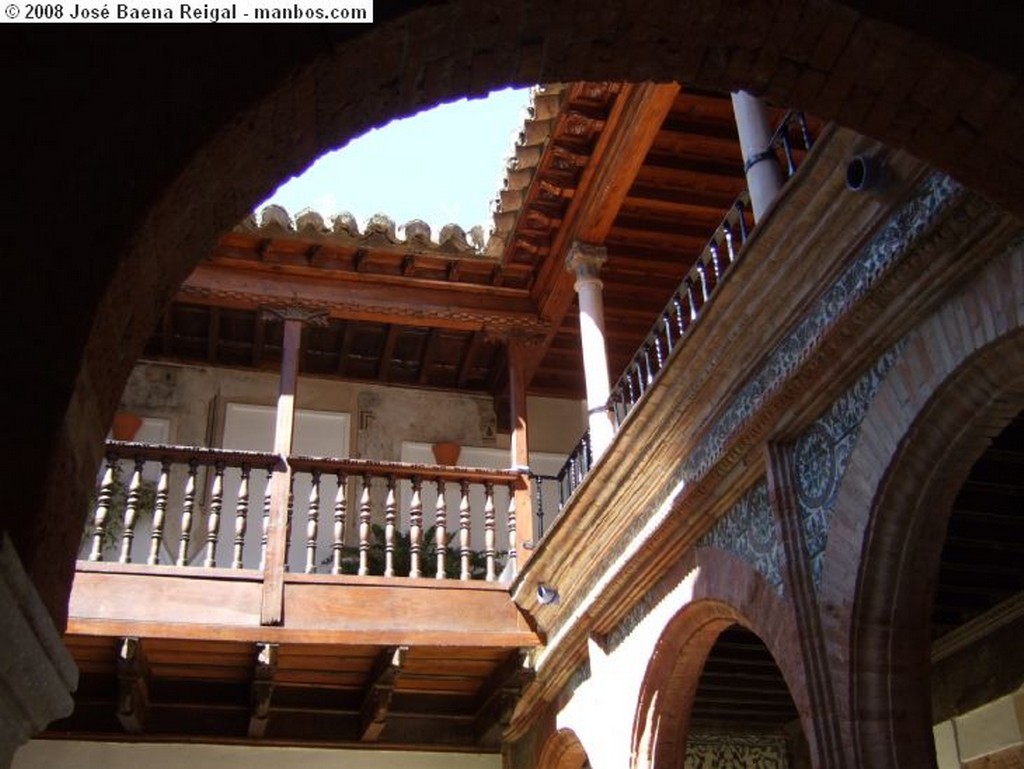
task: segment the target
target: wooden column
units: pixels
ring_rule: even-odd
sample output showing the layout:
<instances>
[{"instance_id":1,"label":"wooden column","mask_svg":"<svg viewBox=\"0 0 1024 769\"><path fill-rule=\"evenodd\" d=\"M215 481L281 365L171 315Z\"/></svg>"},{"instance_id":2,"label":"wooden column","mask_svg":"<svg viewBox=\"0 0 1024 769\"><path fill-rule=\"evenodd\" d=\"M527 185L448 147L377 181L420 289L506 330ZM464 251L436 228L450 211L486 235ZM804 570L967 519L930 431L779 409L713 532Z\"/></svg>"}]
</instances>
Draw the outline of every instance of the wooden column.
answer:
<instances>
[{"instance_id":1,"label":"wooden column","mask_svg":"<svg viewBox=\"0 0 1024 769\"><path fill-rule=\"evenodd\" d=\"M270 513L266 534L267 542L261 610L261 625L279 625L283 623L283 586L288 544L288 505L291 488L291 471L288 459L291 453L294 427L295 402L300 355L302 327L304 323L326 323L326 312L320 313L294 308L264 310L264 318L284 320L282 355L273 451L279 457L270 479Z\"/></svg>"},{"instance_id":2,"label":"wooden column","mask_svg":"<svg viewBox=\"0 0 1024 769\"><path fill-rule=\"evenodd\" d=\"M532 482L529 476L529 456L527 414L526 375L531 339L518 334L510 334L507 343L511 420L511 467L522 472L521 482L517 484L513 493L513 499L515 519L514 530L509 532L509 561L514 575L527 560L534 543L534 526Z\"/></svg>"}]
</instances>

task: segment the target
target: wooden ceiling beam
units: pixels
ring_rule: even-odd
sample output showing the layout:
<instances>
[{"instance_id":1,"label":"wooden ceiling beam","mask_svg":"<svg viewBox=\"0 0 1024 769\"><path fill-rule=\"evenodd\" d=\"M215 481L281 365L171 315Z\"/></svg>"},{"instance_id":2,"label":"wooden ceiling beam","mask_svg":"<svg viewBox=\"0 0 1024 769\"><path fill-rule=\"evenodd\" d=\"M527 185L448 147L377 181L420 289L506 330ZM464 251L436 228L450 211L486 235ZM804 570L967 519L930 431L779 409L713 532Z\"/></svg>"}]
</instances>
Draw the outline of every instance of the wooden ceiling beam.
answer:
<instances>
[{"instance_id":1,"label":"wooden ceiling beam","mask_svg":"<svg viewBox=\"0 0 1024 769\"><path fill-rule=\"evenodd\" d=\"M574 299L574 277L565 269L563 258L570 245L576 240L598 244L603 243L653 143L679 92L678 84L625 84L617 97L557 234L548 259L537 280L533 293L541 318L551 324L552 329L548 334L548 345ZM528 385L547 347L545 343L526 365L525 378Z\"/></svg>"},{"instance_id":2,"label":"wooden ceiling beam","mask_svg":"<svg viewBox=\"0 0 1024 769\"><path fill-rule=\"evenodd\" d=\"M400 327L396 323L389 326L386 339L378 366L377 378L385 383L389 382L390 378L390 368L394 353Z\"/></svg>"},{"instance_id":3,"label":"wooden ceiling beam","mask_svg":"<svg viewBox=\"0 0 1024 769\"><path fill-rule=\"evenodd\" d=\"M472 336L463 357L458 375L457 387L461 389L464 388L472 369L473 361L483 343L485 336L484 332L480 331L476 331Z\"/></svg>"},{"instance_id":4,"label":"wooden ceiling beam","mask_svg":"<svg viewBox=\"0 0 1024 769\"><path fill-rule=\"evenodd\" d=\"M525 290L484 286L482 292L470 290L464 285L434 285L414 284L409 281L397 284L381 280L374 281L334 279L288 270L269 271L238 268L204 261L184 282L175 299L184 303L255 310L262 306L299 304L305 307L326 309L333 318L390 324L426 326L464 330L480 330L486 325L511 328L519 327L536 329L541 327L533 301Z\"/></svg>"},{"instance_id":5,"label":"wooden ceiling beam","mask_svg":"<svg viewBox=\"0 0 1024 769\"><path fill-rule=\"evenodd\" d=\"M433 362L433 355L435 350L437 338L437 334L434 329L430 329L426 340L423 346L423 353L421 357L418 375L418 385L426 385L429 375L429 369Z\"/></svg>"}]
</instances>

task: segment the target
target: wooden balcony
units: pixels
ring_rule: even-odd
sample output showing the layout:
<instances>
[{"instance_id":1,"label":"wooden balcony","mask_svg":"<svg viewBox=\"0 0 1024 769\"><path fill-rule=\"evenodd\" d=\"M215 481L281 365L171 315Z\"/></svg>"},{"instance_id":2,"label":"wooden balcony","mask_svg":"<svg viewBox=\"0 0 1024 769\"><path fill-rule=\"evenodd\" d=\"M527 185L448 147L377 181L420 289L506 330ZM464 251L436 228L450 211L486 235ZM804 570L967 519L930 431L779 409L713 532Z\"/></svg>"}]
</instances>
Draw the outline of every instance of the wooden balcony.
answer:
<instances>
[{"instance_id":1,"label":"wooden balcony","mask_svg":"<svg viewBox=\"0 0 1024 769\"><path fill-rule=\"evenodd\" d=\"M288 510L274 510L274 474L282 471L280 458L272 454L112 442L73 588L66 641L83 673L74 716L51 726L50 734L122 739L127 735L292 744L385 744L483 750L496 749L520 691L531 676L531 651L540 640L509 596L506 583L516 568L515 489L526 481L517 472L290 456ZM273 568L273 537L279 536L284 562ZM274 605L279 622L266 622L268 600ZM287 524L275 530L275 515Z\"/></svg>"}]
</instances>

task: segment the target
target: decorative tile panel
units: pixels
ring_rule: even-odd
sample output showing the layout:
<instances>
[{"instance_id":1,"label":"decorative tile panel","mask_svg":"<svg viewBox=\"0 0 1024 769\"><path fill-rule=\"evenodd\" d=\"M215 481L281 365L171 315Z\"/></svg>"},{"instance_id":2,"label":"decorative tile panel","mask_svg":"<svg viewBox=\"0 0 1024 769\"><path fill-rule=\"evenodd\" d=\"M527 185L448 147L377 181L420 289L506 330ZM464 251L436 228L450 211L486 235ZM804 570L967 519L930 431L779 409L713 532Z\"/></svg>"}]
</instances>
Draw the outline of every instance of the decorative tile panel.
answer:
<instances>
[{"instance_id":1,"label":"decorative tile panel","mask_svg":"<svg viewBox=\"0 0 1024 769\"><path fill-rule=\"evenodd\" d=\"M778 529L770 504L766 480L762 479L751 488L697 543L697 547L714 547L731 553L744 560L762 575L781 594L783 590L782 572L784 561L784 554Z\"/></svg>"},{"instance_id":2,"label":"decorative tile panel","mask_svg":"<svg viewBox=\"0 0 1024 769\"><path fill-rule=\"evenodd\" d=\"M898 358L904 346L902 341L881 356L869 370L823 414L814 422L796 442L794 448L795 481L799 516L816 589L820 587L824 555L830 519L835 506L838 491L859 433L859 429L868 408L886 375Z\"/></svg>"},{"instance_id":3,"label":"decorative tile panel","mask_svg":"<svg viewBox=\"0 0 1024 769\"><path fill-rule=\"evenodd\" d=\"M691 732L688 738L684 763L684 769L787 769L788 764L785 738L779 735L754 735L706 732Z\"/></svg>"}]
</instances>

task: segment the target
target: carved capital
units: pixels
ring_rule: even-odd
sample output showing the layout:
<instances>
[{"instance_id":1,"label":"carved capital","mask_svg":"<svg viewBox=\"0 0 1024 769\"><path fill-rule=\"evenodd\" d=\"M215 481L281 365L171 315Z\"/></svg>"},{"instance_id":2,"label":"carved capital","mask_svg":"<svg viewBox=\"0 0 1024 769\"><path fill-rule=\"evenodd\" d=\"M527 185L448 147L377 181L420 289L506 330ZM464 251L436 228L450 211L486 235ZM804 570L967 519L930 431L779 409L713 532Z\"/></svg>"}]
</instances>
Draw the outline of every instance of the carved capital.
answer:
<instances>
[{"instance_id":1,"label":"carved capital","mask_svg":"<svg viewBox=\"0 0 1024 769\"><path fill-rule=\"evenodd\" d=\"M570 247L566 256L565 263L567 269L576 275L575 289L578 293L582 285L596 284L599 288L602 284L598 276L602 266L607 260L607 250L604 246L574 241Z\"/></svg>"},{"instance_id":2,"label":"carved capital","mask_svg":"<svg viewBox=\"0 0 1024 769\"><path fill-rule=\"evenodd\" d=\"M292 305L286 306L264 306L260 308L260 317L264 320L279 321L297 320L307 325L322 326L328 326L329 314L326 308L307 307Z\"/></svg>"}]
</instances>

